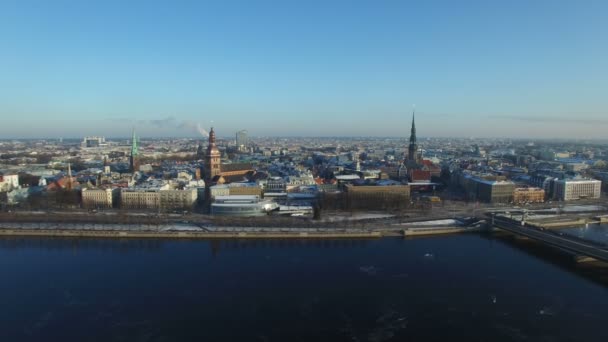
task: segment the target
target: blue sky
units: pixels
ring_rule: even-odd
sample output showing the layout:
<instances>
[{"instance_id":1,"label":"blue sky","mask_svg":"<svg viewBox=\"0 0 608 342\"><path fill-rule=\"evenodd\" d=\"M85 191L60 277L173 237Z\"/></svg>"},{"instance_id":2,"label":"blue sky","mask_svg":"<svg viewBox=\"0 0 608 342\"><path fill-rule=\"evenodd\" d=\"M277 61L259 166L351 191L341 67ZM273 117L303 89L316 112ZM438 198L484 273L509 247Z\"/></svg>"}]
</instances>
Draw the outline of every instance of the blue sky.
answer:
<instances>
[{"instance_id":1,"label":"blue sky","mask_svg":"<svg viewBox=\"0 0 608 342\"><path fill-rule=\"evenodd\" d=\"M0 0L0 138L33 137L80 137L84 135L128 136L134 123L142 136L197 136L195 125L215 126L219 135L233 135L236 130L248 129L252 136L408 136L412 104L416 104L418 134L422 136L590 137L603 139L608 126L608 1L296 1L52 1Z\"/></svg>"}]
</instances>

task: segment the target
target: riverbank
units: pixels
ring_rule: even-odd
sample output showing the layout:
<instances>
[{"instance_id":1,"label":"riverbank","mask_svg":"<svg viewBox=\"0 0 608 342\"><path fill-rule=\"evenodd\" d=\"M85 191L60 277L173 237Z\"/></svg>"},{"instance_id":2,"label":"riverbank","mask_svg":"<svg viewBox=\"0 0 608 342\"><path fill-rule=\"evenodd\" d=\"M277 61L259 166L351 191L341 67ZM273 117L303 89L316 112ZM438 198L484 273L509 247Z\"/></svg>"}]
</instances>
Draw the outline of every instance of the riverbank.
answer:
<instances>
[{"instance_id":1,"label":"riverbank","mask_svg":"<svg viewBox=\"0 0 608 342\"><path fill-rule=\"evenodd\" d=\"M289 238L304 239L308 238L317 239L332 239L343 238L347 239L358 238L379 238L385 236L395 236L387 232L374 231L356 232L281 232L276 233L272 232L211 232L189 231L122 231L114 230L110 231L98 230L77 230L55 229L51 230L45 229L6 229L0 228L0 236L26 236L49 237L85 237L108 238L158 238L181 239L266 239L280 238L283 239Z\"/></svg>"},{"instance_id":2,"label":"riverbank","mask_svg":"<svg viewBox=\"0 0 608 342\"><path fill-rule=\"evenodd\" d=\"M0 236L37 236L60 237L89 237L112 238L158 238L181 239L230 239L267 238L328 239L376 238L391 236L402 236L406 237L436 235L453 234L476 231L478 229L459 227L425 227L411 228L381 227L373 225L367 227L347 228L331 227L297 228L255 227L203 227L185 224L160 225L118 224L32 223L10 223L2 222L0 226Z\"/></svg>"}]
</instances>

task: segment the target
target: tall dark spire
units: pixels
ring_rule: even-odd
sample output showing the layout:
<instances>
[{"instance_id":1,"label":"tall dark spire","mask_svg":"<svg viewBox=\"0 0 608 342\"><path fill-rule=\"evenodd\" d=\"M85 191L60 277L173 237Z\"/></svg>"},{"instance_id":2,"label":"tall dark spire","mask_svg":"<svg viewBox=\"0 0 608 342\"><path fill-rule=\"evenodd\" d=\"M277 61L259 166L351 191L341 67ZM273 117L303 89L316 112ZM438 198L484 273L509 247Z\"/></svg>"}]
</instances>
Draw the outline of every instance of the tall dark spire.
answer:
<instances>
[{"instance_id":1,"label":"tall dark spire","mask_svg":"<svg viewBox=\"0 0 608 342\"><path fill-rule=\"evenodd\" d=\"M410 144L416 144L416 136L415 117L415 109L413 109L412 118L411 132L410 139Z\"/></svg>"},{"instance_id":2,"label":"tall dark spire","mask_svg":"<svg viewBox=\"0 0 608 342\"><path fill-rule=\"evenodd\" d=\"M419 163L420 161L420 156L418 150L417 140L416 136L415 117L415 109L413 109L412 116L412 123L411 130L410 141L408 149L408 153L407 160L411 163L409 164L415 163Z\"/></svg>"}]
</instances>

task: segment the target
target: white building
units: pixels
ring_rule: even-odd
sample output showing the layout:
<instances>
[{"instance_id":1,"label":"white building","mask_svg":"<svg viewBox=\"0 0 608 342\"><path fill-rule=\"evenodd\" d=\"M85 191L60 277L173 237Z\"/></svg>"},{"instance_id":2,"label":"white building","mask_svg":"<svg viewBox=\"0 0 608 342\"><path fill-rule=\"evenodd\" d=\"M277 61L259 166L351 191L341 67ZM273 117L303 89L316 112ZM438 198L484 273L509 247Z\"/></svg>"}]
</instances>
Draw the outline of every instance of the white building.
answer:
<instances>
[{"instance_id":1,"label":"white building","mask_svg":"<svg viewBox=\"0 0 608 342\"><path fill-rule=\"evenodd\" d=\"M601 181L590 179L563 179L554 181L554 191L553 193L554 199L565 201L587 198L600 198L601 188Z\"/></svg>"},{"instance_id":2,"label":"white building","mask_svg":"<svg viewBox=\"0 0 608 342\"><path fill-rule=\"evenodd\" d=\"M19 179L18 175L14 174L12 175L0 175L0 192L9 191L19 188Z\"/></svg>"},{"instance_id":3,"label":"white building","mask_svg":"<svg viewBox=\"0 0 608 342\"><path fill-rule=\"evenodd\" d=\"M82 189L82 203L84 208L112 208L114 200L113 196L119 189Z\"/></svg>"},{"instance_id":4,"label":"white building","mask_svg":"<svg viewBox=\"0 0 608 342\"><path fill-rule=\"evenodd\" d=\"M290 176L286 177L285 182L286 180L286 188L288 191L294 188L301 186L306 186L315 185L316 183L311 173L305 174L303 173L302 175L298 176Z\"/></svg>"},{"instance_id":5,"label":"white building","mask_svg":"<svg viewBox=\"0 0 608 342\"><path fill-rule=\"evenodd\" d=\"M180 209L191 210L197 201L198 195L197 189L191 188L192 189L180 190L160 190L160 207L163 209Z\"/></svg>"},{"instance_id":6,"label":"white building","mask_svg":"<svg viewBox=\"0 0 608 342\"><path fill-rule=\"evenodd\" d=\"M241 130L236 133L236 146L238 150L242 152L247 150L248 142L248 134L247 130Z\"/></svg>"},{"instance_id":7,"label":"white building","mask_svg":"<svg viewBox=\"0 0 608 342\"><path fill-rule=\"evenodd\" d=\"M287 191L286 190L286 185L287 185L284 179L280 177L271 177L271 178L257 182L262 186L263 186L265 192L275 192L279 193Z\"/></svg>"},{"instance_id":8,"label":"white building","mask_svg":"<svg viewBox=\"0 0 608 342\"><path fill-rule=\"evenodd\" d=\"M211 206L211 215L234 216L262 216L271 211L279 208L278 204L269 200L261 200L259 196L249 195L241 195L237 196L217 196Z\"/></svg>"},{"instance_id":9,"label":"white building","mask_svg":"<svg viewBox=\"0 0 608 342\"><path fill-rule=\"evenodd\" d=\"M210 186L209 190L210 192L210 196L212 200L217 197L220 196L228 196L230 193L230 189L228 185L223 184L220 184L216 185Z\"/></svg>"},{"instance_id":10,"label":"white building","mask_svg":"<svg viewBox=\"0 0 608 342\"><path fill-rule=\"evenodd\" d=\"M160 209L160 190L156 189L122 189L120 194L121 202L121 208L130 209Z\"/></svg>"},{"instance_id":11,"label":"white building","mask_svg":"<svg viewBox=\"0 0 608 342\"><path fill-rule=\"evenodd\" d=\"M565 165L565 169L569 171L578 172L579 172L588 168L589 168L589 165L585 163L566 163Z\"/></svg>"},{"instance_id":12,"label":"white building","mask_svg":"<svg viewBox=\"0 0 608 342\"><path fill-rule=\"evenodd\" d=\"M107 145L105 139L105 137L101 136L88 136L90 137L85 137L82 142L81 145L82 148L87 148L102 147Z\"/></svg>"},{"instance_id":13,"label":"white building","mask_svg":"<svg viewBox=\"0 0 608 342\"><path fill-rule=\"evenodd\" d=\"M30 189L32 188L17 188L7 193L7 198L8 204L14 205L17 204L24 202L27 200L30 194Z\"/></svg>"},{"instance_id":14,"label":"white building","mask_svg":"<svg viewBox=\"0 0 608 342\"><path fill-rule=\"evenodd\" d=\"M194 178L192 176L189 172L183 171L181 171L177 173L177 179L180 180L189 182L190 181Z\"/></svg>"},{"instance_id":15,"label":"white building","mask_svg":"<svg viewBox=\"0 0 608 342\"><path fill-rule=\"evenodd\" d=\"M192 180L188 182L185 186L186 191L187 190L195 190L197 193L197 201L201 203L204 201L205 197L205 184L204 180L200 179L201 180Z\"/></svg>"}]
</instances>

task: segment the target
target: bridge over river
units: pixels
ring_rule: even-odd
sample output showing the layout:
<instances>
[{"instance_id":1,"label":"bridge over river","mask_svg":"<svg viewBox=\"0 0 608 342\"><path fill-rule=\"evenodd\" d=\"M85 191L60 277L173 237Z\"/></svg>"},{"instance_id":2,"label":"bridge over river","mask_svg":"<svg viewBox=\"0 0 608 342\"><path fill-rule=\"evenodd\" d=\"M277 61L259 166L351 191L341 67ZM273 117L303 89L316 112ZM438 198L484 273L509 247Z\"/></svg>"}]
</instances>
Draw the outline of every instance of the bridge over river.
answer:
<instances>
[{"instance_id":1,"label":"bridge over river","mask_svg":"<svg viewBox=\"0 0 608 342\"><path fill-rule=\"evenodd\" d=\"M518 235L526 237L577 255L587 256L601 261L608 262L608 250L606 247L596 243L559 234L554 231L545 229L525 223L511 219L494 215L491 213L487 213L491 220L492 226L512 233Z\"/></svg>"}]
</instances>

